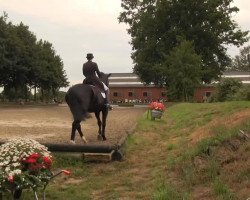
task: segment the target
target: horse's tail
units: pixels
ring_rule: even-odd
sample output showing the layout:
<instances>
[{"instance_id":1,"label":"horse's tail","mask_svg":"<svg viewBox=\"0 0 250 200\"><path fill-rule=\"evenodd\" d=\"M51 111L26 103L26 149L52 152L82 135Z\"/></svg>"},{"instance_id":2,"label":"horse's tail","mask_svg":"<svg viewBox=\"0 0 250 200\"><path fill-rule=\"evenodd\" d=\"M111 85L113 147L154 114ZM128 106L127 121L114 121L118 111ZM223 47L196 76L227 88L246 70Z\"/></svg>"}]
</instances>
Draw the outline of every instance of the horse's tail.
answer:
<instances>
[{"instance_id":1,"label":"horse's tail","mask_svg":"<svg viewBox=\"0 0 250 200\"><path fill-rule=\"evenodd\" d=\"M79 102L79 98L75 95L75 93L70 90L66 93L65 98L65 100L69 107L73 116L74 120L82 121L86 119L87 118L89 118L89 116L88 112L84 109L83 108L83 107L80 101Z\"/></svg>"}]
</instances>

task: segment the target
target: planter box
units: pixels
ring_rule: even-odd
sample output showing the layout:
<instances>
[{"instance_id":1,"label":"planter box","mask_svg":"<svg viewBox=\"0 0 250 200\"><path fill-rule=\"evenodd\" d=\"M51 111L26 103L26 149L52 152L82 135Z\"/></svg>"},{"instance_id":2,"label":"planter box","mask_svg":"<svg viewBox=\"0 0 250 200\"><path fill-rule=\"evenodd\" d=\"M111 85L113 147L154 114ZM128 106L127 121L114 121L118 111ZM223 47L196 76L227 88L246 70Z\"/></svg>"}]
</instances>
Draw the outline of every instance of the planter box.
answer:
<instances>
[{"instance_id":1,"label":"planter box","mask_svg":"<svg viewBox=\"0 0 250 200\"><path fill-rule=\"evenodd\" d=\"M160 119L162 116L163 112L158 110L152 110L151 113L152 119L156 118Z\"/></svg>"}]
</instances>

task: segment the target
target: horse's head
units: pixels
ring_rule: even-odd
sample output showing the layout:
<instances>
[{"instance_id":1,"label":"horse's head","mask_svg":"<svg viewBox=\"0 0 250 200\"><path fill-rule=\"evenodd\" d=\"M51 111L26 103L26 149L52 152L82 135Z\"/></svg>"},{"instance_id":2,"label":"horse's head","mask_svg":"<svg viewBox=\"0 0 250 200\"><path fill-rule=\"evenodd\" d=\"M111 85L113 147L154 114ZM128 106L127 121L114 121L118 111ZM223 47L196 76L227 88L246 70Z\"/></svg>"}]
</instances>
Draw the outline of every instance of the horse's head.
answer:
<instances>
[{"instance_id":1,"label":"horse's head","mask_svg":"<svg viewBox=\"0 0 250 200\"><path fill-rule=\"evenodd\" d=\"M107 86L109 86L109 80L107 79L111 76L110 72L109 74L106 74L102 72L100 74L100 80Z\"/></svg>"}]
</instances>

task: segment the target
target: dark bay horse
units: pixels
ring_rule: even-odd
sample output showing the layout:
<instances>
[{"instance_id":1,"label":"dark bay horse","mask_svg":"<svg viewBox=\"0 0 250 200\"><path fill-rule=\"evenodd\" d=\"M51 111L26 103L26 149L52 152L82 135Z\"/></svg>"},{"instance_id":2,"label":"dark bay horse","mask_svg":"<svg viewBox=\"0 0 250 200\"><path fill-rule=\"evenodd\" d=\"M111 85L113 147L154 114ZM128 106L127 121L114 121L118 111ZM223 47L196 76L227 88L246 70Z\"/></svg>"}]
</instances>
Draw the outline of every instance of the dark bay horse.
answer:
<instances>
[{"instance_id":1,"label":"dark bay horse","mask_svg":"<svg viewBox=\"0 0 250 200\"><path fill-rule=\"evenodd\" d=\"M87 142L87 141L82 132L80 123L87 118L89 114L87 113L95 113L95 116L97 120L97 123L99 127L98 135L98 139L106 140L105 131L106 123L106 119L108 115L108 109L106 105L105 104L105 100L101 94L100 90L93 86L85 84L77 84L69 88L69 89L66 94L65 99L70 109L73 116L73 119L71 135L71 143L74 143L76 129L80 135L80 136L85 143ZM109 86L109 82L108 79L111 74L105 74L101 72L101 75L100 80L108 86ZM102 121L100 118L100 113L102 113Z\"/></svg>"}]
</instances>

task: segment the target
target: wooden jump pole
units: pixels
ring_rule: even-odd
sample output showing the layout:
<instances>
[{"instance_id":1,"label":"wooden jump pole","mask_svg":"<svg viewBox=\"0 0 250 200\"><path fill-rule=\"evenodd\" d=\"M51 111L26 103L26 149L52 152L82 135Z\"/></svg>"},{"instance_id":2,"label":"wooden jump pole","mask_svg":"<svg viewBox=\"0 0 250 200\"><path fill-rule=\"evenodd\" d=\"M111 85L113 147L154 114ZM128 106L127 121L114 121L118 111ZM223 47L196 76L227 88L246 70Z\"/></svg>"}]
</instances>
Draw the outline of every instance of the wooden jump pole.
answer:
<instances>
[{"instance_id":1,"label":"wooden jump pole","mask_svg":"<svg viewBox=\"0 0 250 200\"><path fill-rule=\"evenodd\" d=\"M87 144L81 145L73 144L75 145L61 144L44 143L40 143L47 147L49 151L54 152L71 152L88 153L110 153L115 149L115 145L95 145Z\"/></svg>"},{"instance_id":2,"label":"wooden jump pole","mask_svg":"<svg viewBox=\"0 0 250 200\"><path fill-rule=\"evenodd\" d=\"M69 144L60 144L44 143L40 143L43 145L47 147L49 151L54 152L76 153L94 153L111 154L111 159L116 161L120 161L122 159L123 155L121 151L120 150L122 144L119 142L118 144L112 145L101 145L85 144L81 145L73 144L75 145ZM4 144L5 142L0 141L0 145Z\"/></svg>"}]
</instances>

